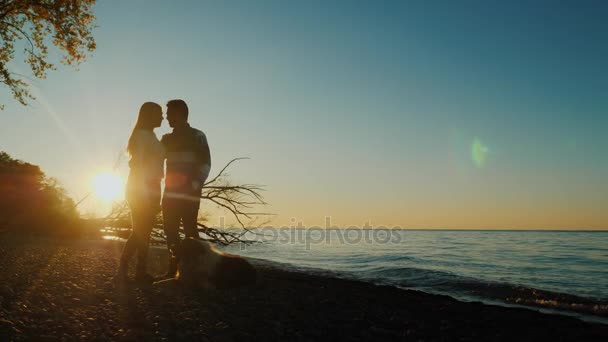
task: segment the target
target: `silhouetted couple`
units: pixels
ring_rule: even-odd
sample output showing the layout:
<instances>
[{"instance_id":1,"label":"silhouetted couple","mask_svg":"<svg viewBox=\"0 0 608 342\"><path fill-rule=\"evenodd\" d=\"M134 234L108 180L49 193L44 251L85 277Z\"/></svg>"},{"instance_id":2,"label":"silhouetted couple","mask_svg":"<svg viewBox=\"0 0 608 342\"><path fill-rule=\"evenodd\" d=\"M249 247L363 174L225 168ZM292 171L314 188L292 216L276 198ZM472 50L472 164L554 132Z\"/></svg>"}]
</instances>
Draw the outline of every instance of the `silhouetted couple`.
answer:
<instances>
[{"instance_id":1,"label":"silhouetted couple","mask_svg":"<svg viewBox=\"0 0 608 342\"><path fill-rule=\"evenodd\" d=\"M210 153L205 133L189 126L188 119L188 108L184 100L172 100L167 103L166 117L173 132L165 135L159 140L154 132L155 128L160 127L163 119L162 106L152 102L147 102L142 105L134 128L128 142L127 149L130 156L129 166L130 170L126 190L126 197L131 210L132 232L123 249L118 272L115 278L118 282L128 280L128 265L131 258L137 253L137 262L135 280L141 283L151 283L155 279L145 271L150 238L157 214L162 210L164 229L170 254L169 268L164 278L175 277L180 253L180 238L177 230L182 222L186 237L198 238L197 220L202 188L209 174L211 164ZM165 177L165 186L161 201L161 181ZM164 172L164 163L166 159L166 176Z\"/></svg>"}]
</instances>

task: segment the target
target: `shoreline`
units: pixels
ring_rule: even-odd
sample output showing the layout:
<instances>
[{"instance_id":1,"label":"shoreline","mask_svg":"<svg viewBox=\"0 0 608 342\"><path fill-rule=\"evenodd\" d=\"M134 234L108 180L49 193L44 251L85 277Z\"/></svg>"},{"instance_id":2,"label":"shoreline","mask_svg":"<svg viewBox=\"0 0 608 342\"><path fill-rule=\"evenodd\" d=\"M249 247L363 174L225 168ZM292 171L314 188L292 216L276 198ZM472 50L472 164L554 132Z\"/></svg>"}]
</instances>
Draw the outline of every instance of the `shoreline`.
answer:
<instances>
[{"instance_id":1,"label":"shoreline","mask_svg":"<svg viewBox=\"0 0 608 342\"><path fill-rule=\"evenodd\" d=\"M95 240L63 241L52 239L15 239L1 235L0 240L0 264L5 272L0 272L0 335L10 341L41 337L47 340L80 339L119 340L145 339L160 340L227 340L261 338L268 340L286 339L297 340L336 339L359 340L368 339L391 340L489 340L533 340L553 338L563 340L605 339L608 335L608 325L584 321L569 316L541 313L538 309L516 308L461 301L448 296L352 280L280 269L261 259L250 259L258 271L258 283L255 287L230 290L184 291L177 293L154 287L147 289L130 288L120 291L111 286L110 278L117 268L122 242ZM166 265L166 253L154 248L149 255L149 272L160 275Z\"/></svg>"},{"instance_id":2,"label":"shoreline","mask_svg":"<svg viewBox=\"0 0 608 342\"><path fill-rule=\"evenodd\" d=\"M393 287L400 290L407 291L414 291L432 295L447 296L464 303L479 302L483 304L509 308L517 308L533 310L543 313L571 317L579 319L586 322L608 324L608 316L605 312L593 313L583 310L570 309L558 307L551 307L532 304L507 302L500 299L480 296L459 294L454 292L430 291L413 287L401 286L387 282L375 281L361 278L357 278L351 274L347 274L324 269L300 267L289 263L282 263L264 259L247 257L246 259L252 261L256 264L263 265L285 271L307 274L307 275L341 279L350 281L361 282L372 285ZM595 299L554 292L543 290L533 289L541 292L564 296L578 298L584 301L591 301ZM515 287L515 285L509 284L504 284L511 286Z\"/></svg>"}]
</instances>

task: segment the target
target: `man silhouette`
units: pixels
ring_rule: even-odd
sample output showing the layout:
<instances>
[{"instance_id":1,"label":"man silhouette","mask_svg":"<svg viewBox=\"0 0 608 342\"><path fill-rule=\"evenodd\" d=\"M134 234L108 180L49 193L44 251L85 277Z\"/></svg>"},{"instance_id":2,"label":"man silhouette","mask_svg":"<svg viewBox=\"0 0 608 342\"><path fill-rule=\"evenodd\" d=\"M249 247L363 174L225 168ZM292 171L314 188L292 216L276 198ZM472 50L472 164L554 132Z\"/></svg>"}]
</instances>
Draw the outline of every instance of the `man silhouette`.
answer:
<instances>
[{"instance_id":1,"label":"man silhouette","mask_svg":"<svg viewBox=\"0 0 608 342\"><path fill-rule=\"evenodd\" d=\"M175 277L180 254L180 240L178 230L181 220L183 224L186 237L199 238L197 222L201 191L210 171L211 161L209 148L205 134L201 131L190 127L188 120L188 107L183 100L176 99L167 102L167 120L173 129L172 133L167 134L162 137L161 142L164 146L166 151L166 165L165 188L162 201L162 208L165 234L167 238L167 245L170 252L169 268L165 277Z\"/></svg>"}]
</instances>

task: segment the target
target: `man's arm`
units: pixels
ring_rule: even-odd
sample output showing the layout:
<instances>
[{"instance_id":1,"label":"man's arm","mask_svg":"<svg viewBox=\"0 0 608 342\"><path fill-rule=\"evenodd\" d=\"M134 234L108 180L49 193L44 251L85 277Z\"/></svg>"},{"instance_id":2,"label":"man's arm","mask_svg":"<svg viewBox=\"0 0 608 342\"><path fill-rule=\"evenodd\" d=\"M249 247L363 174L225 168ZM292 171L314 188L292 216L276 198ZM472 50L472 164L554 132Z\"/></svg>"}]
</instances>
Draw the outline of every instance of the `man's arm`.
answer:
<instances>
[{"instance_id":1,"label":"man's arm","mask_svg":"<svg viewBox=\"0 0 608 342\"><path fill-rule=\"evenodd\" d=\"M202 132L198 131L197 134L197 149L196 147L197 160L199 161L199 165L198 173L200 185L202 187L207 179L209 175L211 166L211 160L210 151L207 140L206 135Z\"/></svg>"}]
</instances>

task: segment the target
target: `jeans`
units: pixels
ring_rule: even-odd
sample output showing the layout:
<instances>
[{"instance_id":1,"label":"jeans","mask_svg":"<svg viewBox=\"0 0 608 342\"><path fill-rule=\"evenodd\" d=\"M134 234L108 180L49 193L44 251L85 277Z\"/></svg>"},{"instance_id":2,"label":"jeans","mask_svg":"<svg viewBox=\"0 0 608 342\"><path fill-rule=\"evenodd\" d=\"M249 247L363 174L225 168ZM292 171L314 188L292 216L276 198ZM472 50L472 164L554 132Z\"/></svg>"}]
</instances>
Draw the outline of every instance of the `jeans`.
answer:
<instances>
[{"instance_id":1,"label":"jeans","mask_svg":"<svg viewBox=\"0 0 608 342\"><path fill-rule=\"evenodd\" d=\"M192 237L199 239L197 221L198 223L198 213L200 205L200 187L187 194L173 192L165 190L165 194L163 198L162 209L163 214L164 230L167 240L167 246L174 256L177 256L180 244L179 229L180 223L183 223L184 231L186 238Z\"/></svg>"}]
</instances>

